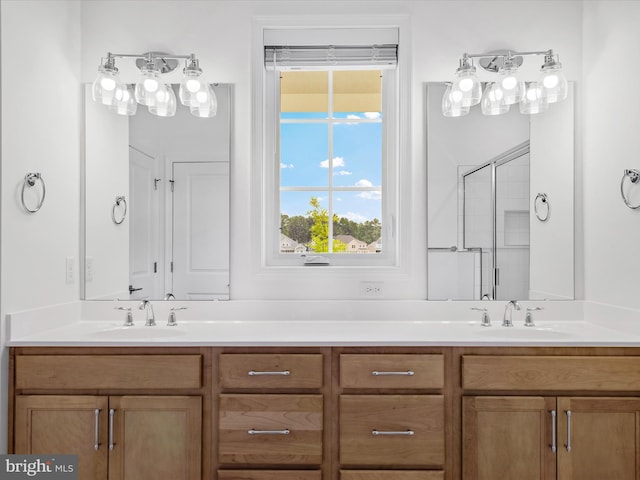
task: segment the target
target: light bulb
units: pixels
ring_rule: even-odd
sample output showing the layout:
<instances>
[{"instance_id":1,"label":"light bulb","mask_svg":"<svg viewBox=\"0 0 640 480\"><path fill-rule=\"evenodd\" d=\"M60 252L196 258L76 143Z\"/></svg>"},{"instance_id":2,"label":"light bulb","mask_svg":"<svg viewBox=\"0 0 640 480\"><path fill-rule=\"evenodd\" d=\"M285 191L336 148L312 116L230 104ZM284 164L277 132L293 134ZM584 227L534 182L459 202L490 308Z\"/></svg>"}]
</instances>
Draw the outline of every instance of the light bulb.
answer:
<instances>
[{"instance_id":1,"label":"light bulb","mask_svg":"<svg viewBox=\"0 0 640 480\"><path fill-rule=\"evenodd\" d=\"M511 63L506 62L504 67L499 70L498 74L499 78L499 82L504 94L504 102L508 105L517 103L521 101L524 94L524 83L517 77L517 67Z\"/></svg>"},{"instance_id":2,"label":"light bulb","mask_svg":"<svg viewBox=\"0 0 640 480\"><path fill-rule=\"evenodd\" d=\"M556 60L552 54L545 56L545 62L541 68L541 74L539 82L542 89L542 96L545 97L548 103L554 103L566 99L568 92L568 83L562 71L562 66L560 62Z\"/></svg>"},{"instance_id":3,"label":"light bulb","mask_svg":"<svg viewBox=\"0 0 640 480\"><path fill-rule=\"evenodd\" d=\"M481 110L484 115L498 115L506 113L509 111L510 105L504 102L504 93L499 83L488 83L485 88L481 102Z\"/></svg>"},{"instance_id":4,"label":"light bulb","mask_svg":"<svg viewBox=\"0 0 640 480\"><path fill-rule=\"evenodd\" d=\"M194 93L200 90L201 84L201 82L195 79L191 78L190 79L186 81L186 87L189 92Z\"/></svg>"},{"instance_id":5,"label":"light bulb","mask_svg":"<svg viewBox=\"0 0 640 480\"><path fill-rule=\"evenodd\" d=\"M468 106L463 106L459 99L463 98L456 93L456 97L459 100L455 100L454 97L451 84L448 84L442 99L442 112L444 116L449 117L458 117L466 115L469 113L470 107Z\"/></svg>"},{"instance_id":6,"label":"light bulb","mask_svg":"<svg viewBox=\"0 0 640 480\"><path fill-rule=\"evenodd\" d=\"M159 83L158 82L155 78L146 78L143 83L143 86L146 91L150 93L153 93L157 91Z\"/></svg>"},{"instance_id":7,"label":"light bulb","mask_svg":"<svg viewBox=\"0 0 640 480\"><path fill-rule=\"evenodd\" d=\"M146 59L146 63L140 68L141 74L135 88L135 100L142 105L151 106L155 105L157 92L162 88L159 75L159 71L156 67L154 61L151 59Z\"/></svg>"},{"instance_id":8,"label":"light bulb","mask_svg":"<svg viewBox=\"0 0 640 480\"><path fill-rule=\"evenodd\" d=\"M151 114L163 117L170 117L175 115L177 102L175 94L172 87L168 85L160 84L158 90L153 97L155 101L153 105L149 105L148 109Z\"/></svg>"},{"instance_id":9,"label":"light bulb","mask_svg":"<svg viewBox=\"0 0 640 480\"><path fill-rule=\"evenodd\" d=\"M115 66L113 57L108 57L104 64L101 64L98 69L98 75L92 85L92 96L93 100L104 105L110 106L114 104L117 100L115 96L118 91L124 87L118 75L118 70Z\"/></svg>"},{"instance_id":10,"label":"light bulb","mask_svg":"<svg viewBox=\"0 0 640 480\"><path fill-rule=\"evenodd\" d=\"M547 100L542 93L543 89L537 82L528 82L526 85L526 91L519 106L520 112L524 114L534 114L541 113L548 110L548 105Z\"/></svg>"},{"instance_id":11,"label":"light bulb","mask_svg":"<svg viewBox=\"0 0 640 480\"><path fill-rule=\"evenodd\" d=\"M203 100L190 106L190 110L191 114L198 117L207 118L214 117L217 113L217 98L213 89L209 86L207 86L206 90L199 91L196 95L196 99Z\"/></svg>"},{"instance_id":12,"label":"light bulb","mask_svg":"<svg viewBox=\"0 0 640 480\"><path fill-rule=\"evenodd\" d=\"M460 60L460 66L457 70L455 75L456 77L451 88L454 102L460 102L462 107L467 107L475 105L479 103L482 95L482 88L476 74L476 69L472 64L469 58L465 56Z\"/></svg>"},{"instance_id":13,"label":"light bulb","mask_svg":"<svg viewBox=\"0 0 640 480\"><path fill-rule=\"evenodd\" d=\"M135 114L137 110L137 103L134 97L134 90L132 85L125 85L115 93L116 101L109 109L117 114L130 116Z\"/></svg>"}]
</instances>

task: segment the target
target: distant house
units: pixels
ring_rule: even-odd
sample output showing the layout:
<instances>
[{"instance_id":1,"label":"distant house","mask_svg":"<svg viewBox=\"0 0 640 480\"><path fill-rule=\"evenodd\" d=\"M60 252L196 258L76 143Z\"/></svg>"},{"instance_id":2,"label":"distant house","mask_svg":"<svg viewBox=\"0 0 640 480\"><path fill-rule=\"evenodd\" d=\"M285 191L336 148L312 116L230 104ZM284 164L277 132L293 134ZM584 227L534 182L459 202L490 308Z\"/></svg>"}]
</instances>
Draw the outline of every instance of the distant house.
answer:
<instances>
[{"instance_id":1,"label":"distant house","mask_svg":"<svg viewBox=\"0 0 640 480\"><path fill-rule=\"evenodd\" d=\"M280 253L303 253L307 251L306 245L301 244L294 240L281 233L280 236Z\"/></svg>"},{"instance_id":2,"label":"distant house","mask_svg":"<svg viewBox=\"0 0 640 480\"><path fill-rule=\"evenodd\" d=\"M373 253L380 253L382 250L382 242L381 238L378 238L377 240L369 244L367 248L368 252Z\"/></svg>"},{"instance_id":3,"label":"distant house","mask_svg":"<svg viewBox=\"0 0 640 480\"><path fill-rule=\"evenodd\" d=\"M333 238L347 245L346 250L347 253L368 253L368 246L365 242L361 241L350 235L338 235Z\"/></svg>"}]
</instances>

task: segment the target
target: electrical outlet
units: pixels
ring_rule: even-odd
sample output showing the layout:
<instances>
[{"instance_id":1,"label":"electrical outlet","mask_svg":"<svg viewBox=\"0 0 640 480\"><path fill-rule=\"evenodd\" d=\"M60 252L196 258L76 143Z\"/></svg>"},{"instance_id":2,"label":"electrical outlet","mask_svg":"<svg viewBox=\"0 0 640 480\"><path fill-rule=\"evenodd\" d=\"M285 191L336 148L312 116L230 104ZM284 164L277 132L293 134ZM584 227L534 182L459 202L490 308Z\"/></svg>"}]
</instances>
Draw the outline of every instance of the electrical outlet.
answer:
<instances>
[{"instance_id":1,"label":"electrical outlet","mask_svg":"<svg viewBox=\"0 0 640 480\"><path fill-rule=\"evenodd\" d=\"M382 297L384 292L383 285L384 287L384 282L380 281L364 281L360 283L360 289L362 297Z\"/></svg>"},{"instance_id":2,"label":"electrical outlet","mask_svg":"<svg viewBox=\"0 0 640 480\"><path fill-rule=\"evenodd\" d=\"M75 280L74 261L74 257L68 257L67 256L65 265L66 277L66 283L69 284L73 284Z\"/></svg>"}]
</instances>

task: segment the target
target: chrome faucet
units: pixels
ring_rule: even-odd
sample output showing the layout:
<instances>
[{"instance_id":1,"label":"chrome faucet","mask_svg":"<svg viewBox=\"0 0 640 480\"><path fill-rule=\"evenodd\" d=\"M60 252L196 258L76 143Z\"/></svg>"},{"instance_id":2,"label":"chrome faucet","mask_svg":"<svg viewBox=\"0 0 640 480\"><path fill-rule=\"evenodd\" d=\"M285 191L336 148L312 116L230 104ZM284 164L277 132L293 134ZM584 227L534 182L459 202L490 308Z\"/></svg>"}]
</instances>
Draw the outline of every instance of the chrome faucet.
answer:
<instances>
[{"instance_id":1,"label":"chrome faucet","mask_svg":"<svg viewBox=\"0 0 640 480\"><path fill-rule=\"evenodd\" d=\"M139 310L146 310L146 319L145 326L156 326L154 311L152 305L148 300L142 300L139 306Z\"/></svg>"},{"instance_id":2,"label":"chrome faucet","mask_svg":"<svg viewBox=\"0 0 640 480\"><path fill-rule=\"evenodd\" d=\"M165 295L164 300L168 301L169 300L175 300L175 296L171 293L170 292Z\"/></svg>"},{"instance_id":3,"label":"chrome faucet","mask_svg":"<svg viewBox=\"0 0 640 480\"><path fill-rule=\"evenodd\" d=\"M515 300L510 300L506 305L503 320L502 327L513 327L512 316L513 309L520 310L521 308L520 304Z\"/></svg>"}]
</instances>

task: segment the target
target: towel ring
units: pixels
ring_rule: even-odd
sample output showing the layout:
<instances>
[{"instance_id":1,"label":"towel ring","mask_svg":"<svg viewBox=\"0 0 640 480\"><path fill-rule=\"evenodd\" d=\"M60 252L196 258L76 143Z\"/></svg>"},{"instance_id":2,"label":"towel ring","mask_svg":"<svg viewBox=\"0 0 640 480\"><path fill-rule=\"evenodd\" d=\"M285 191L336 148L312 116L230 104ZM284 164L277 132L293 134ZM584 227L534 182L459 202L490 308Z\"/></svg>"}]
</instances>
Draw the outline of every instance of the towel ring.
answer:
<instances>
[{"instance_id":1,"label":"towel ring","mask_svg":"<svg viewBox=\"0 0 640 480\"><path fill-rule=\"evenodd\" d=\"M535 198L534 203L534 208L535 214L538 220L544 222L549 219L550 211L550 206L548 198L546 193L538 193ZM541 209L541 204L546 208L546 212L542 213L538 210Z\"/></svg>"},{"instance_id":2,"label":"towel ring","mask_svg":"<svg viewBox=\"0 0 640 480\"><path fill-rule=\"evenodd\" d=\"M624 192L624 183L627 176L630 180L631 184L637 184L640 180L640 171L636 169L625 169L621 180L620 189L621 195L624 202L627 207L631 209L635 209L640 208L640 203L635 205L631 204Z\"/></svg>"},{"instance_id":3,"label":"towel ring","mask_svg":"<svg viewBox=\"0 0 640 480\"><path fill-rule=\"evenodd\" d=\"M112 208L112 219L115 224L118 225L122 224L125 219L127 211L127 204L126 200L124 196L118 196L115 198L115 202ZM121 214L120 220L116 219L116 209L122 205L124 205L124 210Z\"/></svg>"},{"instance_id":4,"label":"towel ring","mask_svg":"<svg viewBox=\"0 0 640 480\"><path fill-rule=\"evenodd\" d=\"M23 207L27 212L32 213L39 211L42 206L45 199L46 189L44 180L40 173L27 173L24 178L24 180L21 192L21 202ZM26 205L24 196L26 187L34 187L36 183L36 179L40 181L42 185L42 195L35 209L31 209Z\"/></svg>"}]
</instances>

